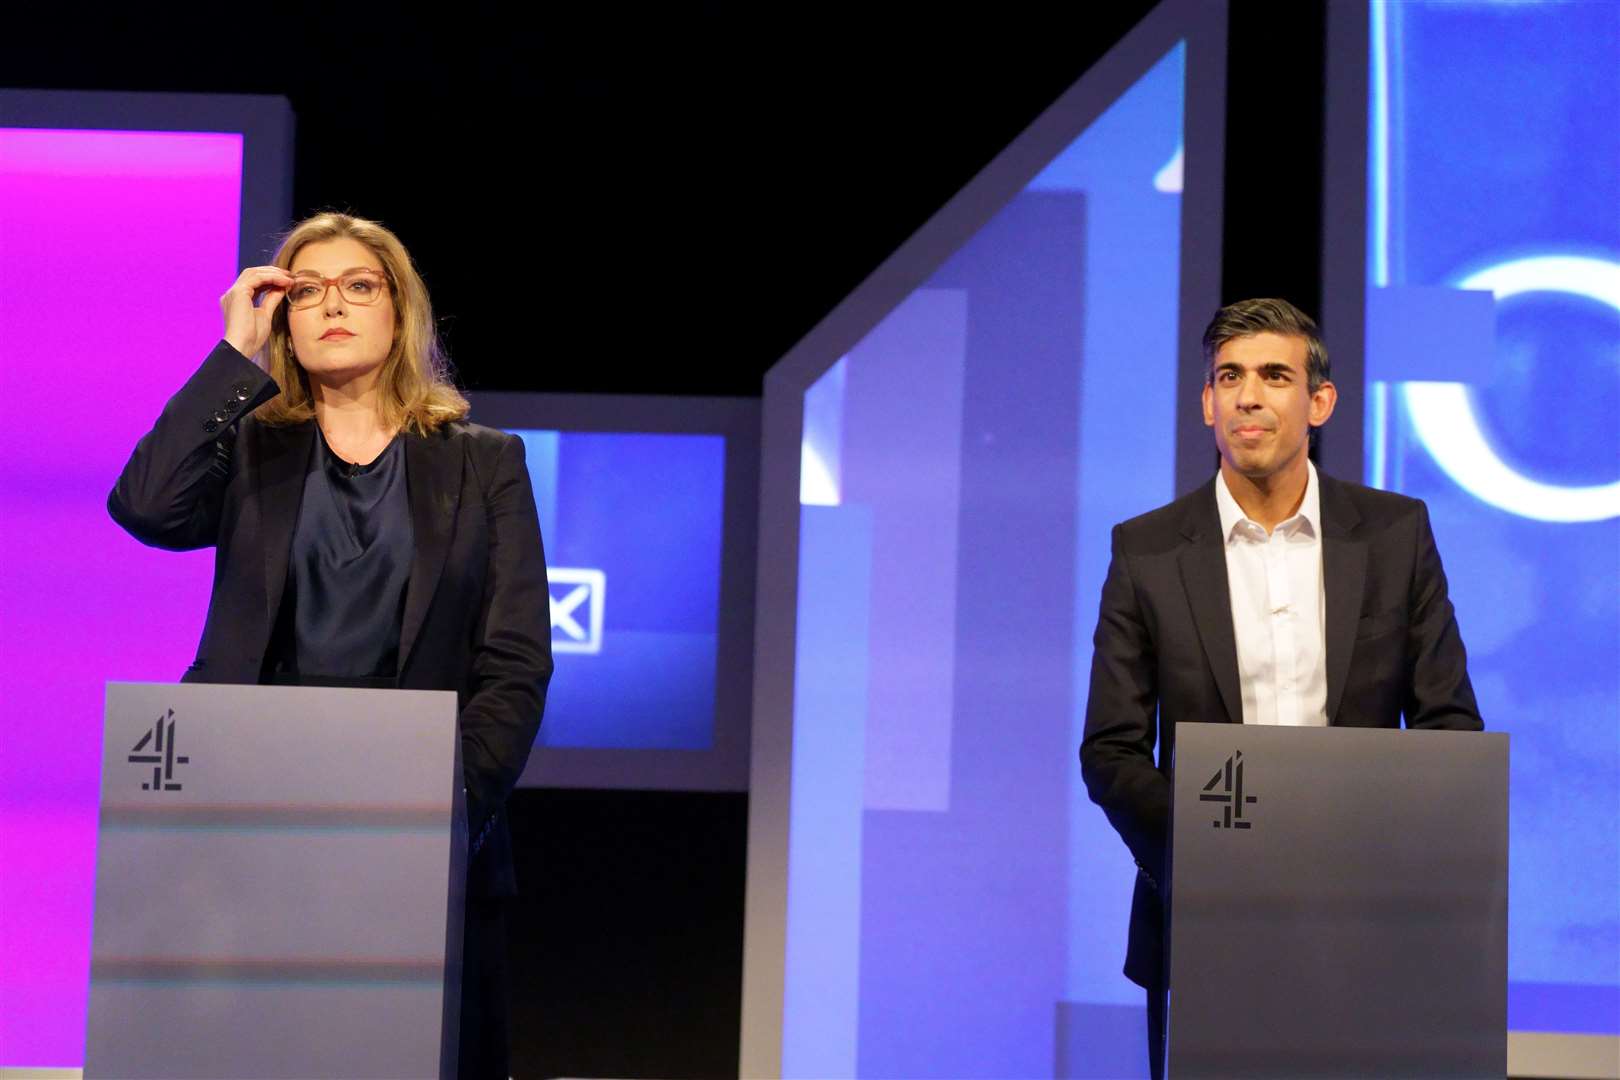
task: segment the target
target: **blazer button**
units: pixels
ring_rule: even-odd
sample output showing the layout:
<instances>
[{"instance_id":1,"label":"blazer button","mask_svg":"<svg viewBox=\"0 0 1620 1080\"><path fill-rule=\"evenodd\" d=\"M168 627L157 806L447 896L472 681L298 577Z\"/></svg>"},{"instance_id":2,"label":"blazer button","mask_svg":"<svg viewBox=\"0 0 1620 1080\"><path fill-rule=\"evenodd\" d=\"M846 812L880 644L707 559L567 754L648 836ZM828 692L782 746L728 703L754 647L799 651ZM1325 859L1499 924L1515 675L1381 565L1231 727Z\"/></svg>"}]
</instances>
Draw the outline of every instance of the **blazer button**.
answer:
<instances>
[{"instance_id":1,"label":"blazer button","mask_svg":"<svg viewBox=\"0 0 1620 1080\"><path fill-rule=\"evenodd\" d=\"M244 383L237 383L231 388L230 392L232 399L236 402L246 401L249 397L249 387Z\"/></svg>"},{"instance_id":2,"label":"blazer button","mask_svg":"<svg viewBox=\"0 0 1620 1080\"><path fill-rule=\"evenodd\" d=\"M211 418L215 423L222 424L226 422L230 419L231 413L229 409L222 408L214 413Z\"/></svg>"},{"instance_id":3,"label":"blazer button","mask_svg":"<svg viewBox=\"0 0 1620 1080\"><path fill-rule=\"evenodd\" d=\"M204 422L203 427L204 431L211 434L219 429L221 423L211 418Z\"/></svg>"}]
</instances>

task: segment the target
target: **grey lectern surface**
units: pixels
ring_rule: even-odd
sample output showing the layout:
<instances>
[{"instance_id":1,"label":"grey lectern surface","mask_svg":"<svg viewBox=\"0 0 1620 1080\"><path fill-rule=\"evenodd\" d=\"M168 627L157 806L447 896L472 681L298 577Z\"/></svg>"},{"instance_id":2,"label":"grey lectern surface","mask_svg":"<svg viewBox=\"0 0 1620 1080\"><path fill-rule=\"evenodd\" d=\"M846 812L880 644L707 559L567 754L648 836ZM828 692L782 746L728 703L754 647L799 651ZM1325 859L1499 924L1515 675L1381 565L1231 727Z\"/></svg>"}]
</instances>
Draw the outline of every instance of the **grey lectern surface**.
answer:
<instances>
[{"instance_id":1,"label":"grey lectern surface","mask_svg":"<svg viewBox=\"0 0 1620 1080\"><path fill-rule=\"evenodd\" d=\"M1177 726L1172 832L1169 1075L1177 1080L1196 1077L1503 1077L1506 1069L1508 743L1506 734L1345 728L1296 728L1184 723Z\"/></svg>"},{"instance_id":2,"label":"grey lectern surface","mask_svg":"<svg viewBox=\"0 0 1620 1080\"><path fill-rule=\"evenodd\" d=\"M85 1070L86 1077L436 1077L455 1073L466 836L454 693L443 692L240 686L108 684Z\"/></svg>"}]
</instances>

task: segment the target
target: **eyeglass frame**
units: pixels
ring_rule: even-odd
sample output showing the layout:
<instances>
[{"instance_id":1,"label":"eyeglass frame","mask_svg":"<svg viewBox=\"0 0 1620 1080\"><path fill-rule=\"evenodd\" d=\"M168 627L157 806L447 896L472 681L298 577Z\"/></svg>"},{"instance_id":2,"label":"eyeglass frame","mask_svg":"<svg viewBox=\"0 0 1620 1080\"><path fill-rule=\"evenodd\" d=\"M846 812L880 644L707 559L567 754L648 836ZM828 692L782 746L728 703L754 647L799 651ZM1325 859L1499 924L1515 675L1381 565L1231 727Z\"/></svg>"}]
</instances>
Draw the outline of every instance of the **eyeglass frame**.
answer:
<instances>
[{"instance_id":1,"label":"eyeglass frame","mask_svg":"<svg viewBox=\"0 0 1620 1080\"><path fill-rule=\"evenodd\" d=\"M341 286L344 278L354 275L375 275L385 288L392 289L392 284L386 271L368 267L353 267L344 271L334 278L328 278L308 269L291 275L296 283L301 281L313 284L318 282L323 285L323 290L318 300L307 304L295 305L292 300L292 286L289 286L283 298L288 310L305 310L323 305L332 287L337 285L341 296L347 302L362 306L370 306L376 303L382 294L381 290L371 300L361 301L344 296Z\"/></svg>"}]
</instances>

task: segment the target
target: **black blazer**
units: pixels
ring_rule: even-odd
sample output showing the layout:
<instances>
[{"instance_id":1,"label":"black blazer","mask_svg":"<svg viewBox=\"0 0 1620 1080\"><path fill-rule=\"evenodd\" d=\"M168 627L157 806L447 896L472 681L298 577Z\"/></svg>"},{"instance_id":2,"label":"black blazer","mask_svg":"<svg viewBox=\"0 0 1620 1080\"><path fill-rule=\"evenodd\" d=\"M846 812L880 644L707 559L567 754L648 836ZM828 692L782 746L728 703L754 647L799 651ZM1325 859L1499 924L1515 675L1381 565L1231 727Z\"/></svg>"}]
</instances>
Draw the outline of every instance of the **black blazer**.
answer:
<instances>
[{"instance_id":1,"label":"black blazer","mask_svg":"<svg viewBox=\"0 0 1620 1080\"><path fill-rule=\"evenodd\" d=\"M1177 721L1242 723L1242 704L1224 547L1213 482L1186 497L1114 527L1111 564L1102 591L1080 760L1087 789L1126 843L1139 866L1124 974L1147 987L1163 977L1164 904L1168 895L1167 830ZM1325 603L1326 713L1331 725L1375 727L1408 727L1480 730L1482 723L1466 669L1466 657L1425 506L1420 501L1319 475Z\"/></svg>"},{"instance_id":2,"label":"black blazer","mask_svg":"<svg viewBox=\"0 0 1620 1080\"><path fill-rule=\"evenodd\" d=\"M492 429L457 421L428 436L405 435L408 493L416 546L403 611L397 683L400 688L450 690L458 694L461 747L472 847L468 891L475 896L511 895L514 885L510 836L500 810L524 766L538 729L552 667L547 579L537 515L520 439ZM109 513L123 528L147 545L176 550L216 546L215 571L208 613L195 661L182 678L185 682L260 683L287 576L290 548L315 435L313 422L275 428L247 414L280 390L261 369L222 341L165 407L151 431L140 440L108 498Z\"/></svg>"}]
</instances>

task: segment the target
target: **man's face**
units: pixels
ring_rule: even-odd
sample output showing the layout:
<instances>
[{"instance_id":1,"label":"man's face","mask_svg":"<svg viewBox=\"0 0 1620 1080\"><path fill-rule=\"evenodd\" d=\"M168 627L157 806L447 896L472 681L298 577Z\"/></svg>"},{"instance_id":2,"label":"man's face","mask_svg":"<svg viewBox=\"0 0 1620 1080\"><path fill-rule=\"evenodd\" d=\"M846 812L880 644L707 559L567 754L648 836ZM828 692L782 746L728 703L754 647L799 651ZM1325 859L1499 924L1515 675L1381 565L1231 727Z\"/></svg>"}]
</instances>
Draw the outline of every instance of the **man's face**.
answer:
<instances>
[{"instance_id":1,"label":"man's face","mask_svg":"<svg viewBox=\"0 0 1620 1080\"><path fill-rule=\"evenodd\" d=\"M1333 411L1337 394L1331 383L1324 382L1314 394L1308 390L1306 373L1307 341L1301 337L1265 332L1227 341L1215 356L1213 383L1203 389L1202 403L1205 425L1212 427L1224 467L1251 478L1263 479L1303 465L1307 453L1310 428L1325 423Z\"/></svg>"}]
</instances>

